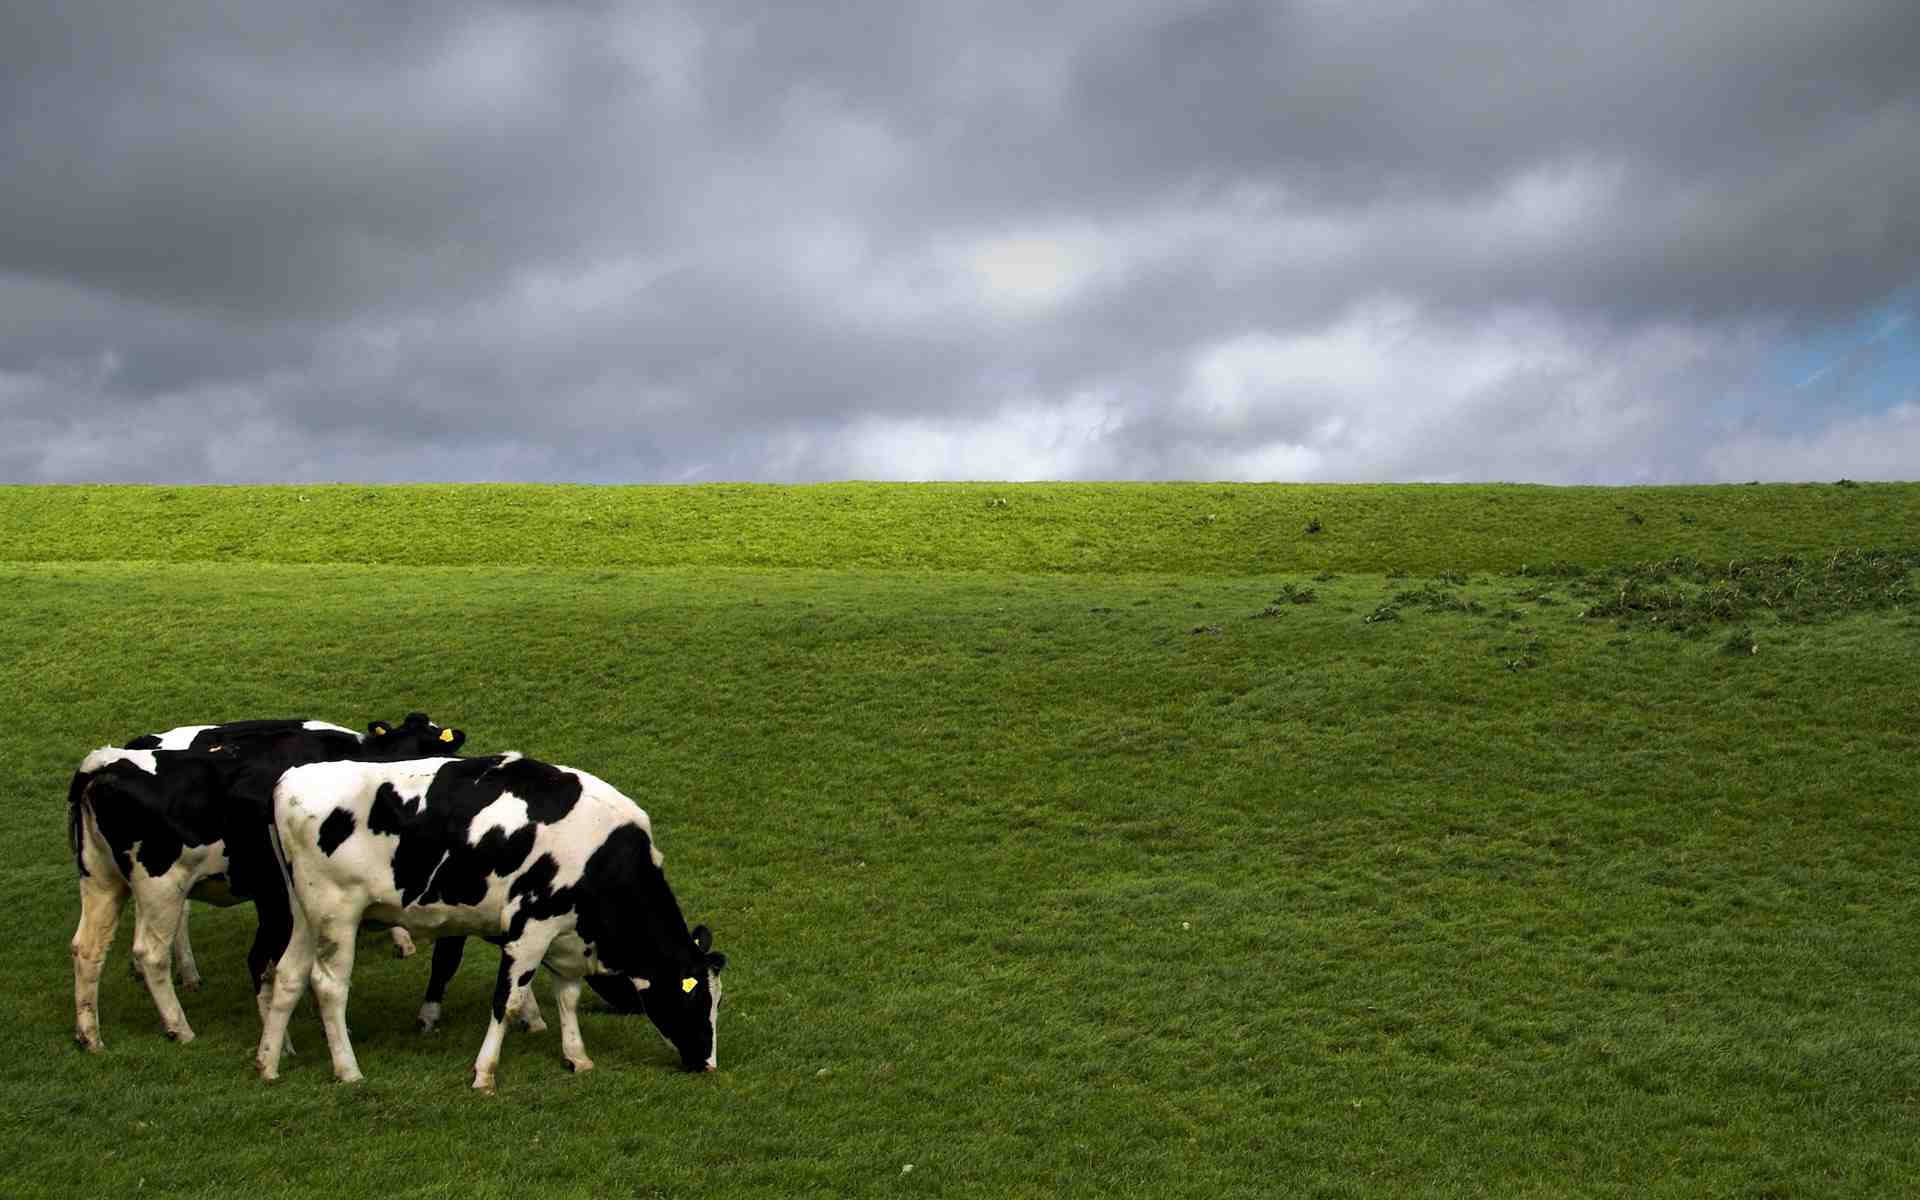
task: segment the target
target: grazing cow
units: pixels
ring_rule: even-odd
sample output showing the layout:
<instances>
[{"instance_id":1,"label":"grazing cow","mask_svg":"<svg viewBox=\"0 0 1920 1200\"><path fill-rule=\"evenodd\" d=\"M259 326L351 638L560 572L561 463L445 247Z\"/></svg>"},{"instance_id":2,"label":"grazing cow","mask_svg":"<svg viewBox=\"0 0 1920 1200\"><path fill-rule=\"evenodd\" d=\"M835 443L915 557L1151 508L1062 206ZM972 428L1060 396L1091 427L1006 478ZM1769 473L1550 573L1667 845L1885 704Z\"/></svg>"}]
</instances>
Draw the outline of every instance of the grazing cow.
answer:
<instances>
[{"instance_id":1,"label":"grazing cow","mask_svg":"<svg viewBox=\"0 0 1920 1200\"><path fill-rule=\"evenodd\" d=\"M715 1029L724 955L714 952L705 926L689 929L665 877L647 814L613 787L585 772L507 754L485 758L307 765L288 771L273 789L274 834L295 903L292 937L278 964L256 1064L264 1079L275 1079L288 1018L311 977L338 1080L362 1079L348 1038L345 1009L354 955L353 931L365 917L406 927L420 935L481 935L502 946L489 1026L474 1066L474 1088L492 1088L508 1012L543 963L551 973L564 1057L572 1071L591 1069L579 1030L577 1006L582 979L596 974L645 997L645 1011L691 1071L716 1068Z\"/></svg>"},{"instance_id":2,"label":"grazing cow","mask_svg":"<svg viewBox=\"0 0 1920 1200\"><path fill-rule=\"evenodd\" d=\"M291 924L288 901L271 849L267 827L272 783L287 766L323 760L412 758L457 750L466 736L413 713L398 725L375 721L365 735L325 722L296 720L256 721L185 727L136 739L128 748L104 748L87 755L69 785L69 839L79 876L82 914L71 946L74 968L77 1042L89 1051L103 1049L98 1022L98 980L122 907L130 894L137 910L131 957L153 998L168 1037L185 1043L195 1037L175 994L169 960L170 949L181 960L183 984L196 987L198 978L183 931L188 897L223 905L257 899L260 924L247 960L260 1005L259 987Z\"/></svg>"}]
</instances>

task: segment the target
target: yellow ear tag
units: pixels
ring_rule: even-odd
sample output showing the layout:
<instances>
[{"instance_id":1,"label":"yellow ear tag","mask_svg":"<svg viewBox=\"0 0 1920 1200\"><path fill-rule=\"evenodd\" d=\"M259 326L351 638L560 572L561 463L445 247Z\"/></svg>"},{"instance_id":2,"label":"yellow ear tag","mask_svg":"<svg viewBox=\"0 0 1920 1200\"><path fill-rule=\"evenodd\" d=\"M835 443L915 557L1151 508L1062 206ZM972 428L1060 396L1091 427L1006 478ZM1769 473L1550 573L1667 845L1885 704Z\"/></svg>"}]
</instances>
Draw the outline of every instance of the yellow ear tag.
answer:
<instances>
[{"instance_id":1,"label":"yellow ear tag","mask_svg":"<svg viewBox=\"0 0 1920 1200\"><path fill-rule=\"evenodd\" d=\"M698 983L697 979L692 977L687 977L682 980L681 986L684 993L690 993L697 987Z\"/></svg>"},{"instance_id":2,"label":"yellow ear tag","mask_svg":"<svg viewBox=\"0 0 1920 1200\"><path fill-rule=\"evenodd\" d=\"M451 728L443 730L438 739L443 742L452 742L454 739L454 732Z\"/></svg>"},{"instance_id":3,"label":"yellow ear tag","mask_svg":"<svg viewBox=\"0 0 1920 1200\"><path fill-rule=\"evenodd\" d=\"M371 731L374 736L384 736L388 733L388 728L382 724L377 724L373 726Z\"/></svg>"}]
</instances>

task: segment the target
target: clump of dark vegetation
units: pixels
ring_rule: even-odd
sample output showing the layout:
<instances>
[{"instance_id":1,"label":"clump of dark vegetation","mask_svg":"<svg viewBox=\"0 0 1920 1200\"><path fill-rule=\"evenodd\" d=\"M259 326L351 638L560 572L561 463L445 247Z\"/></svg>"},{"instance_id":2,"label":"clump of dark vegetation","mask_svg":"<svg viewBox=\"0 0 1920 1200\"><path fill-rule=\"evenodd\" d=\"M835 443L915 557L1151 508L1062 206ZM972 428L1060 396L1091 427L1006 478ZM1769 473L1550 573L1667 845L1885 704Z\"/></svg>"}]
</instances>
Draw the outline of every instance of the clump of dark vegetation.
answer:
<instances>
[{"instance_id":1,"label":"clump of dark vegetation","mask_svg":"<svg viewBox=\"0 0 1920 1200\"><path fill-rule=\"evenodd\" d=\"M1860 486L1858 482L1844 477L1836 481L1835 486L1843 488L1856 488Z\"/></svg>"},{"instance_id":2,"label":"clump of dark vegetation","mask_svg":"<svg viewBox=\"0 0 1920 1200\"><path fill-rule=\"evenodd\" d=\"M1545 653L1545 645L1539 638L1534 637L1517 646L1506 644L1496 646L1493 653L1500 658L1503 669L1514 672L1533 669L1539 665Z\"/></svg>"},{"instance_id":3,"label":"clump of dark vegetation","mask_svg":"<svg viewBox=\"0 0 1920 1200\"><path fill-rule=\"evenodd\" d=\"M1313 535L1321 533L1324 527L1317 514L1309 517L1304 530L1306 534Z\"/></svg>"},{"instance_id":4,"label":"clump of dark vegetation","mask_svg":"<svg viewBox=\"0 0 1920 1200\"><path fill-rule=\"evenodd\" d=\"M1446 589L1437 582L1431 582L1419 588L1402 590L1393 596L1392 605L1397 608L1412 606L1418 607L1429 613L1442 613L1453 612L1477 615L1485 612L1484 604L1475 599L1462 597L1457 593Z\"/></svg>"},{"instance_id":5,"label":"clump of dark vegetation","mask_svg":"<svg viewBox=\"0 0 1920 1200\"><path fill-rule=\"evenodd\" d=\"M1363 619L1363 623L1370 624L1400 620L1400 615L1396 607L1390 603L1382 603L1374 611Z\"/></svg>"},{"instance_id":6,"label":"clump of dark vegetation","mask_svg":"<svg viewBox=\"0 0 1920 1200\"><path fill-rule=\"evenodd\" d=\"M1312 577L1315 582L1324 583L1333 582L1339 578L1337 575L1329 571L1324 571Z\"/></svg>"},{"instance_id":7,"label":"clump of dark vegetation","mask_svg":"<svg viewBox=\"0 0 1920 1200\"><path fill-rule=\"evenodd\" d=\"M1582 616L1661 625L1685 632L1707 625L1749 622L1755 615L1770 614L1778 621L1810 621L1850 612L1910 608L1920 599L1911 575L1920 562L1920 551L1844 550L1815 559L1786 555L1713 563L1682 555L1615 568L1582 578L1572 589L1590 599Z\"/></svg>"},{"instance_id":8,"label":"clump of dark vegetation","mask_svg":"<svg viewBox=\"0 0 1920 1200\"><path fill-rule=\"evenodd\" d=\"M1289 605L1302 605L1316 602L1317 595L1314 589L1301 587L1290 582L1282 586L1281 594L1277 597L1259 613L1253 615L1257 618L1269 618L1277 616L1284 612Z\"/></svg>"},{"instance_id":9,"label":"clump of dark vegetation","mask_svg":"<svg viewBox=\"0 0 1920 1200\"><path fill-rule=\"evenodd\" d=\"M1537 566L1523 563L1515 574L1522 577L1538 577L1556 579L1577 579L1586 575L1588 569L1583 565L1562 560L1554 560L1543 565Z\"/></svg>"}]
</instances>

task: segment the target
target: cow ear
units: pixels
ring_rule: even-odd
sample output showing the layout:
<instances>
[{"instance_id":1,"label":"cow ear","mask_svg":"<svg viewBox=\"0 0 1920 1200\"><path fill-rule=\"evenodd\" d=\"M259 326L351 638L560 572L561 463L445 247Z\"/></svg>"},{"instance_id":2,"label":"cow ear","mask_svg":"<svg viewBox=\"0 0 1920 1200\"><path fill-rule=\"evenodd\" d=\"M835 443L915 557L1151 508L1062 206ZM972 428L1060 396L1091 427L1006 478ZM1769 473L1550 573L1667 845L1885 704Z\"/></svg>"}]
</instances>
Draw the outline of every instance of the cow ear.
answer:
<instances>
[{"instance_id":1,"label":"cow ear","mask_svg":"<svg viewBox=\"0 0 1920 1200\"><path fill-rule=\"evenodd\" d=\"M409 712L403 720L403 725L407 727L420 727L430 724L429 718L424 712Z\"/></svg>"},{"instance_id":2,"label":"cow ear","mask_svg":"<svg viewBox=\"0 0 1920 1200\"><path fill-rule=\"evenodd\" d=\"M712 948L712 933L703 923L695 927L690 934L697 950L704 955Z\"/></svg>"},{"instance_id":3,"label":"cow ear","mask_svg":"<svg viewBox=\"0 0 1920 1200\"><path fill-rule=\"evenodd\" d=\"M707 964L710 972L717 974L723 970L727 962L727 956L721 952L707 953Z\"/></svg>"},{"instance_id":4,"label":"cow ear","mask_svg":"<svg viewBox=\"0 0 1920 1200\"><path fill-rule=\"evenodd\" d=\"M455 751L464 743L466 736L463 730L443 728L438 739L444 746L444 750L449 753Z\"/></svg>"},{"instance_id":5,"label":"cow ear","mask_svg":"<svg viewBox=\"0 0 1920 1200\"><path fill-rule=\"evenodd\" d=\"M378 721L373 721L368 726L368 731L371 736L376 737L384 737L389 733L390 729L386 722Z\"/></svg>"}]
</instances>

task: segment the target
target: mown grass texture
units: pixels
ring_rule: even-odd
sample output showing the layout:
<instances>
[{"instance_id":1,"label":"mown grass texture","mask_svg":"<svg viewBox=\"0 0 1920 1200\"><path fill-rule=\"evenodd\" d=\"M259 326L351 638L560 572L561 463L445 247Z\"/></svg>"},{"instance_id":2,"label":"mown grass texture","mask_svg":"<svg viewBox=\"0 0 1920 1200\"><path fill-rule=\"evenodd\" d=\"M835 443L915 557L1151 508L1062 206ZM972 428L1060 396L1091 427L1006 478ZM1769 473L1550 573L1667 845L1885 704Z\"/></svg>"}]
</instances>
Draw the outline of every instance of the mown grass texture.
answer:
<instances>
[{"instance_id":1,"label":"mown grass texture","mask_svg":"<svg viewBox=\"0 0 1920 1200\"><path fill-rule=\"evenodd\" d=\"M1160 575L969 571L14 561L0 565L0 683L14 699L0 733L0 772L18 833L4 870L0 1194L557 1195L1893 1195L1915 1176L1916 1085L1913 782L1919 629L1905 568L1818 612L1700 606L1607 607L1621 591L1711 597L1722 568L1680 569L1654 551L1539 569L1460 567L1212 574L1185 564ZM196 908L193 933L208 988L185 998L199 1041L167 1044L118 942L103 987L104 1055L70 1050L73 884L58 798L87 748L179 721L300 713L356 723L418 707L468 729L473 753L515 748L601 773L650 810L681 902L731 956L717 1076L685 1078L645 1021L595 1014L584 1031L598 1071L567 1076L553 1034L510 1038L497 1096L467 1093L493 955L474 946L436 1036L410 1028L426 969L364 941L350 1010L367 1084L333 1085L310 1016L282 1084L260 1085L248 1066L258 1024L242 981L247 911ZM1798 551L1807 580L1827 565L1796 489L1720 489L1771 512L1770 533L1691 548L1702 562ZM1839 511L1832 550L1900 543L1903 530ZM1408 524L1408 546L1448 535ZM806 555L810 525L785 534Z\"/></svg>"}]
</instances>

